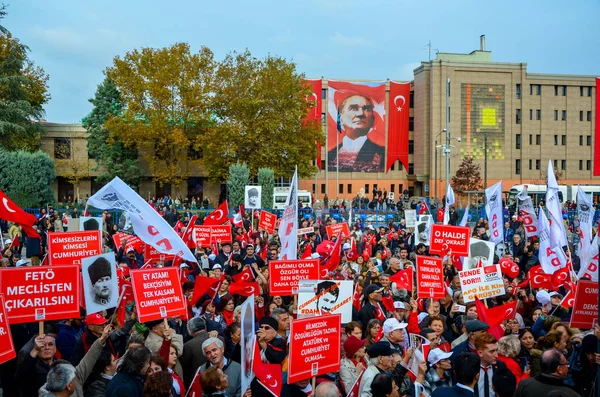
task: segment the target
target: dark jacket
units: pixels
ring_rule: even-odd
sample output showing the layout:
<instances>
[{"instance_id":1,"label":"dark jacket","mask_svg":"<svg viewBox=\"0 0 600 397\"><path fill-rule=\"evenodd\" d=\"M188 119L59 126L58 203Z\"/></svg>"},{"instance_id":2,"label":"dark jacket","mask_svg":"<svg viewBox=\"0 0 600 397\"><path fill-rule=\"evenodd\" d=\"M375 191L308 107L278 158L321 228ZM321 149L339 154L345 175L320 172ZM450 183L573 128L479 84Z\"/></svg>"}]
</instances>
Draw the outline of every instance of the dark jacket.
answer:
<instances>
[{"instance_id":1,"label":"dark jacket","mask_svg":"<svg viewBox=\"0 0 600 397\"><path fill-rule=\"evenodd\" d=\"M85 391L85 397L104 397L106 392L107 386L109 384L110 380L98 374L94 379L90 381L89 385Z\"/></svg>"},{"instance_id":2,"label":"dark jacket","mask_svg":"<svg viewBox=\"0 0 600 397\"><path fill-rule=\"evenodd\" d=\"M145 379L142 375L136 374L128 374L120 372L116 374L106 387L105 397L143 397L143 392Z\"/></svg>"},{"instance_id":3,"label":"dark jacket","mask_svg":"<svg viewBox=\"0 0 600 397\"><path fill-rule=\"evenodd\" d=\"M112 333L103 348L109 351L116 357L120 357L125 353L127 340L130 332L136 321L134 320L128 320L122 328ZM69 361L75 366L78 364L87 352L87 351L98 338L94 334L87 330L83 333L82 337L77 340L71 357Z\"/></svg>"},{"instance_id":4,"label":"dark jacket","mask_svg":"<svg viewBox=\"0 0 600 397\"><path fill-rule=\"evenodd\" d=\"M515 397L539 397L548 395L548 393L554 390L558 390L568 397L576 397L581 395L563 385L563 380L551 375L541 374L536 377L522 380L518 385L515 395Z\"/></svg>"},{"instance_id":5,"label":"dark jacket","mask_svg":"<svg viewBox=\"0 0 600 397\"><path fill-rule=\"evenodd\" d=\"M21 397L38 397L38 391L46 382L46 378L51 366L37 358L32 357L29 353L22 362L18 365L15 379L21 392Z\"/></svg>"},{"instance_id":6,"label":"dark jacket","mask_svg":"<svg viewBox=\"0 0 600 397\"><path fill-rule=\"evenodd\" d=\"M444 387L438 388L432 393L432 397L472 397L476 395L473 392L457 386L451 387Z\"/></svg>"},{"instance_id":7,"label":"dark jacket","mask_svg":"<svg viewBox=\"0 0 600 397\"><path fill-rule=\"evenodd\" d=\"M179 359L180 362L183 369L183 378L186 389L188 390L198 368L206 362L205 356L202 347L203 342L209 338L208 333L205 329L196 333L196 335L190 340L184 344L183 353Z\"/></svg>"},{"instance_id":8,"label":"dark jacket","mask_svg":"<svg viewBox=\"0 0 600 397\"><path fill-rule=\"evenodd\" d=\"M81 337L83 333L81 328L78 329L64 323L58 323L59 331L56 338L56 346L61 355L61 358L70 361L76 343Z\"/></svg>"},{"instance_id":9,"label":"dark jacket","mask_svg":"<svg viewBox=\"0 0 600 397\"><path fill-rule=\"evenodd\" d=\"M377 318L375 314L376 308L370 302L366 302L359 312L358 317L363 327L363 330L366 330L368 322L372 319ZM385 310L382 304L378 304L384 316L385 316Z\"/></svg>"},{"instance_id":10,"label":"dark jacket","mask_svg":"<svg viewBox=\"0 0 600 397\"><path fill-rule=\"evenodd\" d=\"M138 269L143 267L144 265L144 257L136 251L134 249L135 257L135 262L132 263L126 256L123 247L120 247L118 250L116 259L117 263L121 263L121 262L125 263L132 269Z\"/></svg>"}]
</instances>

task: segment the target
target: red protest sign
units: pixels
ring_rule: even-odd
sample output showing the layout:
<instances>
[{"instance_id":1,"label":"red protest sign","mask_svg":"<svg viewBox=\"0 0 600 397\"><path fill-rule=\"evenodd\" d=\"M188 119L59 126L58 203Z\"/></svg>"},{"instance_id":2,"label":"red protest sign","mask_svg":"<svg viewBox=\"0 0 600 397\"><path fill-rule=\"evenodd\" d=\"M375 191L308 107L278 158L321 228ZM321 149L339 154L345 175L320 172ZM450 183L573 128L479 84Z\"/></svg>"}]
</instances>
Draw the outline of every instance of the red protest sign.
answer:
<instances>
[{"instance_id":1,"label":"red protest sign","mask_svg":"<svg viewBox=\"0 0 600 397\"><path fill-rule=\"evenodd\" d=\"M175 259L175 255L170 255L162 253L158 251L153 247L148 244L146 246L145 244L144 255L144 260L147 261L151 260L154 261L172 261Z\"/></svg>"},{"instance_id":2,"label":"red protest sign","mask_svg":"<svg viewBox=\"0 0 600 397\"><path fill-rule=\"evenodd\" d=\"M437 299L444 298L447 292L443 277L443 261L441 258L437 258L421 256L417 256L417 288L418 298L427 298L431 297Z\"/></svg>"},{"instance_id":3,"label":"red protest sign","mask_svg":"<svg viewBox=\"0 0 600 397\"><path fill-rule=\"evenodd\" d=\"M314 227L309 227L305 228L302 228L297 230L297 235L302 235L312 233L314 233Z\"/></svg>"},{"instance_id":4,"label":"red protest sign","mask_svg":"<svg viewBox=\"0 0 600 397\"><path fill-rule=\"evenodd\" d=\"M209 226L195 226L193 233L193 239L197 247L208 247L211 242L211 236L212 228Z\"/></svg>"},{"instance_id":5,"label":"red protest sign","mask_svg":"<svg viewBox=\"0 0 600 397\"><path fill-rule=\"evenodd\" d=\"M265 229L268 233L273 234L274 232L277 219L277 215L268 212L261 209L258 227L261 228Z\"/></svg>"},{"instance_id":6,"label":"red protest sign","mask_svg":"<svg viewBox=\"0 0 600 397\"><path fill-rule=\"evenodd\" d=\"M173 267L161 268L131 270L131 280L137 309L137 313L140 322L150 321L169 317L184 316L187 314L186 300L184 299L178 273L178 269Z\"/></svg>"},{"instance_id":7,"label":"red protest sign","mask_svg":"<svg viewBox=\"0 0 600 397\"><path fill-rule=\"evenodd\" d=\"M326 227L327 233L329 239L336 235L342 234L342 237L349 237L350 233L348 225L345 221L341 223L333 224L329 226Z\"/></svg>"},{"instance_id":8,"label":"red protest sign","mask_svg":"<svg viewBox=\"0 0 600 397\"><path fill-rule=\"evenodd\" d=\"M212 225L211 228L212 229L211 234L211 242L223 243L226 242L232 242L232 232L231 225Z\"/></svg>"},{"instance_id":9,"label":"red protest sign","mask_svg":"<svg viewBox=\"0 0 600 397\"><path fill-rule=\"evenodd\" d=\"M289 354L288 384L303 380L330 372L338 372L340 367L341 323L341 315L337 314L297 319L291 323Z\"/></svg>"},{"instance_id":10,"label":"red protest sign","mask_svg":"<svg viewBox=\"0 0 600 397\"><path fill-rule=\"evenodd\" d=\"M141 249L138 248L145 244L138 236L133 235L121 232L117 232L112 236L114 245L118 250L122 246L123 240L126 239L126 244L124 250L125 253L131 248L141 253Z\"/></svg>"},{"instance_id":11,"label":"red protest sign","mask_svg":"<svg viewBox=\"0 0 600 397\"><path fill-rule=\"evenodd\" d=\"M90 231L62 232L48 232L48 254L49 264L54 266L63 265L71 265L76 264L81 265L81 259L85 257L98 255L102 254L102 246L101 231L95 230Z\"/></svg>"},{"instance_id":12,"label":"red protest sign","mask_svg":"<svg viewBox=\"0 0 600 397\"><path fill-rule=\"evenodd\" d=\"M597 282L586 280L580 280L577 285L573 309L570 326L573 328L590 329L593 327L594 320L598 319L598 286Z\"/></svg>"},{"instance_id":13,"label":"red protest sign","mask_svg":"<svg viewBox=\"0 0 600 397\"><path fill-rule=\"evenodd\" d=\"M301 259L299 260L274 260L269 262L269 291L272 296L279 295L289 295L296 294L299 280L319 280L319 259Z\"/></svg>"},{"instance_id":14,"label":"red protest sign","mask_svg":"<svg viewBox=\"0 0 600 397\"><path fill-rule=\"evenodd\" d=\"M10 360L16 357L16 352L15 352L11 334L5 308L4 299L2 295L0 295L0 306L1 304L0 313L0 364Z\"/></svg>"},{"instance_id":15,"label":"red protest sign","mask_svg":"<svg viewBox=\"0 0 600 397\"><path fill-rule=\"evenodd\" d=\"M468 227L434 224L431 229L430 246L429 252L432 254L445 254L451 249L454 256L469 256L470 232L470 228Z\"/></svg>"},{"instance_id":16,"label":"red protest sign","mask_svg":"<svg viewBox=\"0 0 600 397\"><path fill-rule=\"evenodd\" d=\"M33 267L3 268L0 272L0 293L4 295L4 305L9 323L14 324L43 321L61 320L79 316L80 298L80 266L75 264L70 266L48 267Z\"/></svg>"}]
</instances>

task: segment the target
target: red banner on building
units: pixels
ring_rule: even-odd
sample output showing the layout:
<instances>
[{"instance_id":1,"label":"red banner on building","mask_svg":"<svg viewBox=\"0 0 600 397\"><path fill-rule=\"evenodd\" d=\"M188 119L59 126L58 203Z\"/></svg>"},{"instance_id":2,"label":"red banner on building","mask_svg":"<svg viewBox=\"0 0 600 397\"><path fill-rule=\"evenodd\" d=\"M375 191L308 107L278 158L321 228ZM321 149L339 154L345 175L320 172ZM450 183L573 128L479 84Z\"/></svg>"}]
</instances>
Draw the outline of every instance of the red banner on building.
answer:
<instances>
[{"instance_id":1,"label":"red banner on building","mask_svg":"<svg viewBox=\"0 0 600 397\"><path fill-rule=\"evenodd\" d=\"M308 83L312 91L312 94L306 97L306 101L310 103L310 109L304 120L308 122L318 123L319 127L321 125L322 105L322 79L316 79L314 80L306 80L306 83ZM321 169L321 144L318 144L316 160L316 164L319 169Z\"/></svg>"},{"instance_id":2,"label":"red banner on building","mask_svg":"<svg viewBox=\"0 0 600 397\"><path fill-rule=\"evenodd\" d=\"M79 317L80 297L80 266L75 264L70 266L48 267L33 267L3 268L0 272L0 292L4 297L4 306L10 324L16 324L41 321L51 321Z\"/></svg>"},{"instance_id":3,"label":"red banner on building","mask_svg":"<svg viewBox=\"0 0 600 397\"><path fill-rule=\"evenodd\" d=\"M443 263L442 258L437 258L421 256L417 256L417 292L419 298L432 298L439 299L444 298L447 292L445 282L444 284Z\"/></svg>"},{"instance_id":4,"label":"red banner on building","mask_svg":"<svg viewBox=\"0 0 600 397\"><path fill-rule=\"evenodd\" d=\"M131 279L137 310L137 314L140 322L145 322L170 317L185 316L187 313L186 301L183 296L181 285L179 278L178 269L173 267L161 268L131 270Z\"/></svg>"},{"instance_id":5,"label":"red banner on building","mask_svg":"<svg viewBox=\"0 0 600 397\"><path fill-rule=\"evenodd\" d=\"M277 219L277 215L268 212L263 210L261 210L260 215L258 226L260 228L262 228L266 230L269 234L273 234L275 230L275 227Z\"/></svg>"},{"instance_id":6,"label":"red banner on building","mask_svg":"<svg viewBox=\"0 0 600 397\"><path fill-rule=\"evenodd\" d=\"M594 159L594 176L600 176L600 78L596 78L596 97L595 120L595 136Z\"/></svg>"},{"instance_id":7,"label":"red banner on building","mask_svg":"<svg viewBox=\"0 0 600 397\"><path fill-rule=\"evenodd\" d=\"M211 235L211 242L223 243L226 242L232 242L232 230L231 225L220 225L218 226L214 225L210 227L212 228Z\"/></svg>"},{"instance_id":8,"label":"red banner on building","mask_svg":"<svg viewBox=\"0 0 600 397\"><path fill-rule=\"evenodd\" d=\"M149 245L145 245L144 252L144 261L152 260L153 261L172 261L175 259L175 255L170 255L162 253L158 251L153 247Z\"/></svg>"},{"instance_id":9,"label":"red banner on building","mask_svg":"<svg viewBox=\"0 0 600 397\"><path fill-rule=\"evenodd\" d=\"M48 256L49 264L54 266L63 265L71 265L76 264L81 265L81 258L98 255L102 254L102 246L101 231L95 230L90 231L62 232L48 232Z\"/></svg>"},{"instance_id":10,"label":"red banner on building","mask_svg":"<svg viewBox=\"0 0 600 397\"><path fill-rule=\"evenodd\" d=\"M390 170L395 161L398 160L403 164L405 171L409 168L408 154L409 132L410 104L410 83L405 83L401 84L390 81L389 104L389 112L388 143L387 147L388 153L387 157L386 172Z\"/></svg>"},{"instance_id":11,"label":"red banner on building","mask_svg":"<svg viewBox=\"0 0 600 397\"><path fill-rule=\"evenodd\" d=\"M117 232L112 236L113 242L117 250L122 246L123 239L127 240L124 250L125 253L131 248L141 253L142 249L145 244L138 236L125 233L121 232Z\"/></svg>"},{"instance_id":12,"label":"red banner on building","mask_svg":"<svg viewBox=\"0 0 600 397\"><path fill-rule=\"evenodd\" d=\"M331 372L338 372L340 367L341 323L341 315L337 314L299 319L295 319L291 324L289 353L288 384Z\"/></svg>"},{"instance_id":13,"label":"red banner on building","mask_svg":"<svg viewBox=\"0 0 600 397\"><path fill-rule=\"evenodd\" d=\"M326 226L327 234L330 240L333 236L337 235L342 234L342 237L347 238L350 236L349 226L346 222L342 222L342 223L333 224L329 226Z\"/></svg>"},{"instance_id":14,"label":"red banner on building","mask_svg":"<svg viewBox=\"0 0 600 397\"><path fill-rule=\"evenodd\" d=\"M431 229L430 244L430 253L444 255L450 250L452 250L452 256L469 256L470 232L470 228L468 227L434 224Z\"/></svg>"},{"instance_id":15,"label":"red banner on building","mask_svg":"<svg viewBox=\"0 0 600 397\"><path fill-rule=\"evenodd\" d=\"M15 352L6 312L6 308L3 297L4 296L0 295L0 360L0 364L10 360L16 357L16 352Z\"/></svg>"},{"instance_id":16,"label":"red banner on building","mask_svg":"<svg viewBox=\"0 0 600 397\"><path fill-rule=\"evenodd\" d=\"M577 285L572 315L570 325L572 328L591 329L593 325L594 321L598 319L598 283L593 281L585 280L580 280Z\"/></svg>"},{"instance_id":17,"label":"red banner on building","mask_svg":"<svg viewBox=\"0 0 600 397\"><path fill-rule=\"evenodd\" d=\"M297 294L298 284L300 280L319 280L319 259L301 259L299 260L277 260L269 261L269 292L271 296L278 295L288 295Z\"/></svg>"}]
</instances>

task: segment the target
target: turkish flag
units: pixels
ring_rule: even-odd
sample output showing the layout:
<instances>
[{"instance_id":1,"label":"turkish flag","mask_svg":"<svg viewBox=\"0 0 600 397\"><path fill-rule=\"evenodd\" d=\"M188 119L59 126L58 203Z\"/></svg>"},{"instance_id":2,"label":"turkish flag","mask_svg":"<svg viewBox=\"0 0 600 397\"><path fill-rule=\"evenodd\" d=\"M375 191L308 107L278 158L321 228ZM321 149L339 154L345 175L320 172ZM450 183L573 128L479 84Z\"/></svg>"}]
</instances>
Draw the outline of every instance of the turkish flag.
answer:
<instances>
[{"instance_id":1,"label":"turkish flag","mask_svg":"<svg viewBox=\"0 0 600 397\"><path fill-rule=\"evenodd\" d=\"M17 233L12 241L11 247L20 247L19 235Z\"/></svg>"},{"instance_id":2,"label":"turkish flag","mask_svg":"<svg viewBox=\"0 0 600 397\"><path fill-rule=\"evenodd\" d=\"M412 267L408 267L408 268L397 272L397 273L390 277L390 281L396 283L396 288L401 289L405 289L412 292L413 288L413 271Z\"/></svg>"},{"instance_id":3,"label":"turkish flag","mask_svg":"<svg viewBox=\"0 0 600 397\"><path fill-rule=\"evenodd\" d=\"M360 311L361 307L360 302L361 294L358 290L359 283L355 283L355 285L353 295L353 303L354 309L355 307L357 311Z\"/></svg>"},{"instance_id":4,"label":"turkish flag","mask_svg":"<svg viewBox=\"0 0 600 397\"><path fill-rule=\"evenodd\" d=\"M575 284L573 289L569 290L559 305L565 308L572 308L574 305L576 290L576 286Z\"/></svg>"},{"instance_id":5,"label":"turkish flag","mask_svg":"<svg viewBox=\"0 0 600 397\"><path fill-rule=\"evenodd\" d=\"M180 233L182 228L184 227L184 224L180 221L182 220L178 220L175 226L174 225L174 230L178 233Z\"/></svg>"},{"instance_id":6,"label":"turkish flag","mask_svg":"<svg viewBox=\"0 0 600 397\"><path fill-rule=\"evenodd\" d=\"M390 81L389 101L388 144L388 157L386 169L388 172L397 159L403 164L405 169L408 169L409 118L410 112L410 83L401 84Z\"/></svg>"},{"instance_id":7,"label":"turkish flag","mask_svg":"<svg viewBox=\"0 0 600 397\"><path fill-rule=\"evenodd\" d=\"M502 274L504 274L511 278L516 278L519 273L520 269L519 269L518 265L508 258L503 258L499 260L499 262L501 269Z\"/></svg>"},{"instance_id":8,"label":"turkish flag","mask_svg":"<svg viewBox=\"0 0 600 397\"><path fill-rule=\"evenodd\" d=\"M569 266L556 270L552 275L552 279L551 281L552 287L553 289L557 289L565 283L565 282L570 280L570 270Z\"/></svg>"},{"instance_id":9,"label":"turkish flag","mask_svg":"<svg viewBox=\"0 0 600 397\"><path fill-rule=\"evenodd\" d=\"M257 297L260 293L258 282L254 282L244 283L243 282L237 283L235 282L230 285L229 290L229 295L238 295L248 297L253 295Z\"/></svg>"},{"instance_id":10,"label":"turkish flag","mask_svg":"<svg viewBox=\"0 0 600 397\"><path fill-rule=\"evenodd\" d=\"M282 382L282 368L280 364L265 364L261 362L257 363L254 363L254 372L257 379L260 384L274 396L277 397L281 396Z\"/></svg>"},{"instance_id":11,"label":"turkish flag","mask_svg":"<svg viewBox=\"0 0 600 397\"><path fill-rule=\"evenodd\" d=\"M324 264L322 268L327 270L328 271L334 271L336 268L340 263L341 259L341 255L340 251L342 239L340 237L336 242L329 256L329 260Z\"/></svg>"},{"instance_id":12,"label":"turkish flag","mask_svg":"<svg viewBox=\"0 0 600 397\"><path fill-rule=\"evenodd\" d=\"M312 248L311 244L307 244L301 257L301 259L310 259L312 254Z\"/></svg>"},{"instance_id":13,"label":"turkish flag","mask_svg":"<svg viewBox=\"0 0 600 397\"><path fill-rule=\"evenodd\" d=\"M375 342L379 342L383 337L384 335L384 331L382 326L376 335L375 339L374 337ZM380 319L380 321L384 321L382 320Z\"/></svg>"},{"instance_id":14,"label":"turkish flag","mask_svg":"<svg viewBox=\"0 0 600 397\"><path fill-rule=\"evenodd\" d=\"M245 266L241 272L233 276L232 279L235 282L249 282L251 281L255 278L253 273L249 266Z\"/></svg>"},{"instance_id":15,"label":"turkish flag","mask_svg":"<svg viewBox=\"0 0 600 397\"><path fill-rule=\"evenodd\" d=\"M504 331L500 325L505 320L514 318L516 314L516 308L518 301L514 301L488 310L479 298L475 297L475 301L479 320L485 323L489 324L490 328L488 332L493 335L498 339L504 335Z\"/></svg>"},{"instance_id":16,"label":"turkish flag","mask_svg":"<svg viewBox=\"0 0 600 397\"><path fill-rule=\"evenodd\" d=\"M429 212L429 208L425 200L423 198L422 201L421 206L418 213L419 215L423 214L427 214L425 213Z\"/></svg>"},{"instance_id":17,"label":"turkish flag","mask_svg":"<svg viewBox=\"0 0 600 397\"><path fill-rule=\"evenodd\" d=\"M543 269L541 265L538 265L531 268L528 273L528 278L533 289L543 288L552 289L552 275L546 274Z\"/></svg>"},{"instance_id":18,"label":"turkish flag","mask_svg":"<svg viewBox=\"0 0 600 397\"><path fill-rule=\"evenodd\" d=\"M203 395L200 380L201 373L199 372L202 367L202 366L197 369L197 370L192 381L190 388L187 393L185 397L202 397Z\"/></svg>"},{"instance_id":19,"label":"turkish flag","mask_svg":"<svg viewBox=\"0 0 600 397\"><path fill-rule=\"evenodd\" d=\"M28 237L40 237L38 233L31 227L35 224L37 220L35 216L24 211L11 200L8 197L5 193L0 190L0 219L20 224L23 230Z\"/></svg>"},{"instance_id":20,"label":"turkish flag","mask_svg":"<svg viewBox=\"0 0 600 397\"><path fill-rule=\"evenodd\" d=\"M202 276L196 276L196 277L192 299L192 304L195 304L203 295L208 294L212 299L218 293L219 287L224 278L223 275L220 279Z\"/></svg>"},{"instance_id":21,"label":"turkish flag","mask_svg":"<svg viewBox=\"0 0 600 397\"><path fill-rule=\"evenodd\" d=\"M228 220L228 207L227 200L226 200L218 206L213 212L206 217L203 224L206 225L220 225L224 223Z\"/></svg>"}]
</instances>

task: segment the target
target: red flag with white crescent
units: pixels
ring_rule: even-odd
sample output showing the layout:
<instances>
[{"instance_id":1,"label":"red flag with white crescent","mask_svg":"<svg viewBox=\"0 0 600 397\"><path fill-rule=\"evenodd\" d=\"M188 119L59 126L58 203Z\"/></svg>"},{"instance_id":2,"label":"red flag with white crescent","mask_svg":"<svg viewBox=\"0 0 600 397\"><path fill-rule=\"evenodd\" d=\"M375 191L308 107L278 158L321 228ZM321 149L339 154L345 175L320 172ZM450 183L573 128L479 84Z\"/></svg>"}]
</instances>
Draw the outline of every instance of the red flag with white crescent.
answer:
<instances>
[{"instance_id":1,"label":"red flag with white crescent","mask_svg":"<svg viewBox=\"0 0 600 397\"><path fill-rule=\"evenodd\" d=\"M260 293L259 285L258 282L253 282L239 283L233 282L229 287L229 295L236 295L248 297L253 295L257 297Z\"/></svg>"},{"instance_id":2,"label":"red flag with white crescent","mask_svg":"<svg viewBox=\"0 0 600 397\"><path fill-rule=\"evenodd\" d=\"M249 282L254 280L255 278L253 273L249 266L245 266L241 272L233 276L232 279L235 282Z\"/></svg>"},{"instance_id":3,"label":"red flag with white crescent","mask_svg":"<svg viewBox=\"0 0 600 397\"><path fill-rule=\"evenodd\" d=\"M282 368L280 364L267 364L261 362L253 364L254 368L253 368L255 375L259 383L274 396L277 397L281 396L282 382Z\"/></svg>"},{"instance_id":4,"label":"red flag with white crescent","mask_svg":"<svg viewBox=\"0 0 600 397\"><path fill-rule=\"evenodd\" d=\"M410 103L410 83L397 83L390 81L389 101L388 144L388 153L386 169L388 172L397 159L407 170L409 167L408 161L409 127Z\"/></svg>"},{"instance_id":5,"label":"red flag with white crescent","mask_svg":"<svg viewBox=\"0 0 600 397\"><path fill-rule=\"evenodd\" d=\"M210 214L206 217L203 224L206 225L220 225L224 223L228 220L228 207L227 200L225 200Z\"/></svg>"},{"instance_id":6,"label":"red flag with white crescent","mask_svg":"<svg viewBox=\"0 0 600 397\"><path fill-rule=\"evenodd\" d=\"M397 273L390 277L390 282L395 282L398 289L405 289L409 291L413 291L413 271L412 267L408 267L407 269L401 270L397 272Z\"/></svg>"}]
</instances>

